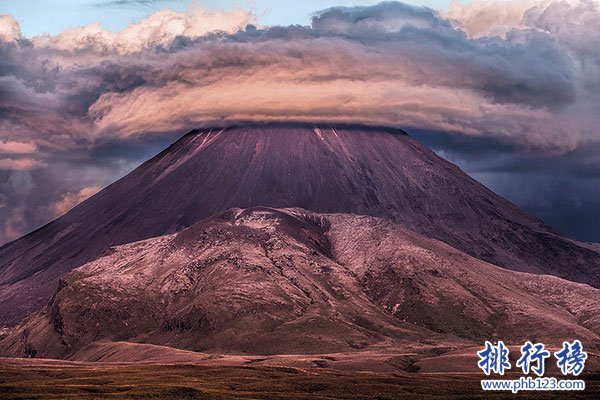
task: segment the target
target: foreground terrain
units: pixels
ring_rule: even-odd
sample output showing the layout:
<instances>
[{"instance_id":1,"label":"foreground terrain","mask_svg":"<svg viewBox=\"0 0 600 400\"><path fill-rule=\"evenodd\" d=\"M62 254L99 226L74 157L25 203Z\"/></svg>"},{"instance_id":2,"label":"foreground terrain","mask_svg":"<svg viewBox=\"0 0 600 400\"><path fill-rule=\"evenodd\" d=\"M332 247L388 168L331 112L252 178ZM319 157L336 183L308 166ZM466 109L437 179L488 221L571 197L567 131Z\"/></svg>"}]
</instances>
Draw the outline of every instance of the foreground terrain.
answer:
<instances>
[{"instance_id":1,"label":"foreground terrain","mask_svg":"<svg viewBox=\"0 0 600 400\"><path fill-rule=\"evenodd\" d=\"M125 362L142 349L138 345L153 345L197 352L264 355L307 354L406 349L417 353L420 358L481 344L486 340L501 340L514 345L529 340L543 341L547 346L559 346L573 336L581 340L589 352L600 348L600 289L555 277L512 271L475 259L441 242L414 233L384 219L362 216L314 213L301 209L278 209L259 207L250 209L234 209L202 221L178 233L114 247L103 256L65 275L48 307L11 331L0 343L0 354L7 356L68 359L74 361L113 361L119 353ZM105 343L129 343L106 350ZM410 358L400 370L410 370Z\"/></svg>"},{"instance_id":2,"label":"foreground terrain","mask_svg":"<svg viewBox=\"0 0 600 400\"><path fill-rule=\"evenodd\" d=\"M483 375L479 373L441 374L387 373L383 372L350 372L319 368L308 369L272 366L216 366L204 365L116 364L72 363L41 360L0 360L0 398L5 399L225 399L390 399L499 399L503 398L552 399L581 399L596 398L600 392L600 374L582 376L588 388L583 392L566 392L561 394L553 392L531 392L518 394L482 392L479 382Z\"/></svg>"}]
</instances>

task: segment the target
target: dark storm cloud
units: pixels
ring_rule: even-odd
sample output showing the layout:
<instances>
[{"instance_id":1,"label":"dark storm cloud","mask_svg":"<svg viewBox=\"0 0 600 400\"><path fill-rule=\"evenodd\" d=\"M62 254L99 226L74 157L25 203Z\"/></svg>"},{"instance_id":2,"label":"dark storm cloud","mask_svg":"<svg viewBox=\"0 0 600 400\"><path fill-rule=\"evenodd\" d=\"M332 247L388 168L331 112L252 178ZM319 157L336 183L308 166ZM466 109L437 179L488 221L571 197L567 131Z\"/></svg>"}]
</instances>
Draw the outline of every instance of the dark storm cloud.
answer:
<instances>
[{"instance_id":1,"label":"dark storm cloud","mask_svg":"<svg viewBox=\"0 0 600 400\"><path fill-rule=\"evenodd\" d=\"M544 152L517 146L505 140L483 136L468 136L443 132L421 131L411 131L412 135L445 158L455 163L492 190L508 198L518 205L539 217L558 231L571 237L583 240L600 242L600 176L600 144L595 144L563 152Z\"/></svg>"},{"instance_id":2,"label":"dark storm cloud","mask_svg":"<svg viewBox=\"0 0 600 400\"><path fill-rule=\"evenodd\" d=\"M428 28L440 31L452 32L454 29L449 21L441 17L438 12L426 7L418 7L396 2L383 2L377 5L366 7L334 7L315 14L312 19L312 27L317 30L359 38L372 35L377 32L384 35L397 29L399 25L408 22L415 27Z\"/></svg>"},{"instance_id":3,"label":"dark storm cloud","mask_svg":"<svg viewBox=\"0 0 600 400\"><path fill-rule=\"evenodd\" d=\"M317 32L348 38L376 46L388 41L391 49L399 56L406 56L408 60L418 56L420 62L431 61L423 71L422 81L429 83L469 88L480 92L499 102L555 107L567 105L574 100L575 92L569 58L557 47L552 36L538 32L528 32L525 40L518 42L493 38L469 39L464 31L453 28L451 22L429 8L411 6L400 3L383 3L370 7L334 8L320 13L313 18L312 27Z\"/></svg>"},{"instance_id":4,"label":"dark storm cloud","mask_svg":"<svg viewBox=\"0 0 600 400\"><path fill-rule=\"evenodd\" d=\"M430 9L389 2L369 7L331 8L314 15L310 26L255 27L252 13L239 12L219 13L196 10L184 14L163 10L118 33L107 32L97 25L72 29L55 36L23 38L13 18L0 17L7 29L0 29L0 171L0 220L7 221L0 229L0 242L34 227L126 171L157 148L155 137L170 138L193 127L226 120L284 120L378 124L424 131L450 133L436 135L438 151L462 165L469 172L485 177L524 173L543 165L560 165L573 181L598 169L597 155L577 153L600 144L598 109L600 81L600 53L597 48L600 13L592 2L543 4L535 8L521 6L532 1L505 3L517 9L515 21L496 17L495 4L475 2L469 6L456 6L448 17ZM28 182L39 201L16 191L14 182ZM77 180L76 170L88 165L88 176ZM596 193L579 187L592 202ZM493 24L480 22L502 20L501 30ZM59 176L72 176L61 184Z\"/></svg>"}]
</instances>

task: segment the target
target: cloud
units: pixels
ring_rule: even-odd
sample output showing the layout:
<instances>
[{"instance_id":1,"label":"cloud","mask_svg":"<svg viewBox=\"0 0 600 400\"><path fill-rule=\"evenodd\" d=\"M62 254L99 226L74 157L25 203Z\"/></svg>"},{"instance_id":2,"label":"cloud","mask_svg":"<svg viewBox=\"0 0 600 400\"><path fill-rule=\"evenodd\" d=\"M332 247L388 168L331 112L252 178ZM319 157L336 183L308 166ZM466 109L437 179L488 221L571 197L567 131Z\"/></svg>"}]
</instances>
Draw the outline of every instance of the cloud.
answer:
<instances>
[{"instance_id":1,"label":"cloud","mask_svg":"<svg viewBox=\"0 0 600 400\"><path fill-rule=\"evenodd\" d=\"M181 13L171 10L163 10L156 12L136 23L132 24L120 32L113 32L103 29L99 23L87 26L69 29L55 36L44 35L33 38L33 42L35 46L57 51L71 52L76 51L86 51L108 55L137 53L145 49L166 46L172 43L177 37L185 37L192 40L212 32L219 32L232 33L244 28L255 20L254 15L250 12L242 10L226 11L209 11L199 8L191 8L186 13Z\"/></svg>"},{"instance_id":2,"label":"cloud","mask_svg":"<svg viewBox=\"0 0 600 400\"><path fill-rule=\"evenodd\" d=\"M367 7L334 7L315 14L312 20L312 28L318 31L333 33L342 36L360 38L372 36L376 34L384 35L388 33L399 32L406 27L413 27L423 29L429 29L451 33L452 29L450 21L441 18L438 12L426 7L418 7L396 2L387 2Z\"/></svg>"},{"instance_id":3,"label":"cloud","mask_svg":"<svg viewBox=\"0 0 600 400\"><path fill-rule=\"evenodd\" d=\"M49 161L47 165L34 168L16 168L12 164L9 169L0 168L0 244L12 240L45 224L88 196L98 188L106 186L127 173L146 159L166 146L173 138L151 144L146 141L142 142L132 142L128 144L118 143L107 143L92 150L87 154L74 150L74 154L64 153Z\"/></svg>"},{"instance_id":4,"label":"cloud","mask_svg":"<svg viewBox=\"0 0 600 400\"><path fill-rule=\"evenodd\" d=\"M45 166L46 164L43 162L35 159L29 158L0 158L0 170L4 169L9 170L15 170L24 171Z\"/></svg>"},{"instance_id":5,"label":"cloud","mask_svg":"<svg viewBox=\"0 0 600 400\"><path fill-rule=\"evenodd\" d=\"M34 208L19 199L27 199L32 193L35 187L31 174L27 171L12 171L8 172L0 169L0 243L13 239L21 235L29 228L27 219L30 214L35 213Z\"/></svg>"},{"instance_id":6,"label":"cloud","mask_svg":"<svg viewBox=\"0 0 600 400\"><path fill-rule=\"evenodd\" d=\"M37 150L37 146L32 143L28 143L12 141L6 141L0 140L0 154L4 153L5 154L26 154L33 153Z\"/></svg>"},{"instance_id":7,"label":"cloud","mask_svg":"<svg viewBox=\"0 0 600 400\"><path fill-rule=\"evenodd\" d=\"M28 227L27 226L24 215L26 211L24 207L14 208L3 212L3 218L0 224L0 242L3 243L7 241L18 237L22 235L24 231L26 231ZM5 207L0 207L1 209Z\"/></svg>"},{"instance_id":8,"label":"cloud","mask_svg":"<svg viewBox=\"0 0 600 400\"><path fill-rule=\"evenodd\" d=\"M51 206L53 217L56 218L64 214L78 204L82 202L96 193L102 189L100 186L91 186L89 187L85 187L79 190L75 191L71 191L63 194L60 200L56 202Z\"/></svg>"},{"instance_id":9,"label":"cloud","mask_svg":"<svg viewBox=\"0 0 600 400\"><path fill-rule=\"evenodd\" d=\"M592 39L582 47L564 31L580 31L582 14L589 21L600 14L590 3L557 6L543 1L534 7L507 5L506 19L500 18L504 36L492 36L473 25L473 21L485 20L498 8L491 2L476 2L469 6L454 5L447 17L431 9L390 2L368 7L331 8L314 15L311 26L257 28L248 24L254 21L253 14L245 11L214 12L196 8L183 13L163 9L119 32L109 32L96 25L71 29L55 36L36 37L21 43L4 45L9 73L0 79L0 93L11 102L0 107L5 131L34 128L43 121L54 140L62 134L62 141L92 141L105 137L129 137L150 132L169 132L215 121L243 119L364 122L509 137L528 146L571 148L596 139L595 122L589 111L595 107L598 92L587 88L600 85L598 73L588 74L597 67L596 51Z\"/></svg>"},{"instance_id":10,"label":"cloud","mask_svg":"<svg viewBox=\"0 0 600 400\"><path fill-rule=\"evenodd\" d=\"M57 204L71 204L83 188L106 184L150 153L99 159L98 149L132 143L141 146L156 137L166 137L202 125L238 120L340 122L353 122L387 125L408 129L422 129L502 143L514 152L553 155L569 154L600 144L598 105L600 101L600 30L600 12L596 2L535 0L497 2L476 0L465 6L455 2L447 13L391 2L368 7L340 7L327 9L314 15L310 26L256 27L254 13L242 10L216 12L196 7L183 13L167 10L159 11L121 31L113 33L95 25L70 29L58 35L23 38L14 17L0 16L0 168L5 174L29 172L45 204L27 203L24 227L54 216ZM52 178L53 188L44 181L50 174L93 163L95 176L62 183ZM590 162L574 158L564 162L573 170L589 168ZM23 205L14 196L0 211L0 221L6 208L19 209Z\"/></svg>"},{"instance_id":11,"label":"cloud","mask_svg":"<svg viewBox=\"0 0 600 400\"><path fill-rule=\"evenodd\" d=\"M105 73L134 74L144 83L123 91L104 91L88 109L98 131L108 134L116 132L127 136L149 131L169 130L227 119L293 120L363 122L407 127L412 126L500 136L511 136L517 141L540 147L571 147L594 136L591 126L581 123L579 112L593 103L577 103L579 78L574 72L572 55L559 46L557 40L541 30L528 29L511 38L473 38L434 11L395 3L384 3L371 7L337 8L327 10L315 16L311 27L279 27L241 31L231 35L202 37L195 40L178 39L159 52L146 52L142 58L131 64L129 60L104 66Z\"/></svg>"},{"instance_id":12,"label":"cloud","mask_svg":"<svg viewBox=\"0 0 600 400\"><path fill-rule=\"evenodd\" d=\"M455 23L454 24L462 29L474 38L489 36L497 36L506 37L507 33L514 29L527 29L528 25L523 21L523 17L526 12L533 8L538 8L545 9L548 5L552 3L552 0L505 0L501 1L489 0L474 0L467 3L463 3L457 0L453 0L447 12L442 15Z\"/></svg>"},{"instance_id":13,"label":"cloud","mask_svg":"<svg viewBox=\"0 0 600 400\"><path fill-rule=\"evenodd\" d=\"M9 15L0 15L0 41L9 42L16 41L22 38L19 24L17 20L13 17Z\"/></svg>"}]
</instances>

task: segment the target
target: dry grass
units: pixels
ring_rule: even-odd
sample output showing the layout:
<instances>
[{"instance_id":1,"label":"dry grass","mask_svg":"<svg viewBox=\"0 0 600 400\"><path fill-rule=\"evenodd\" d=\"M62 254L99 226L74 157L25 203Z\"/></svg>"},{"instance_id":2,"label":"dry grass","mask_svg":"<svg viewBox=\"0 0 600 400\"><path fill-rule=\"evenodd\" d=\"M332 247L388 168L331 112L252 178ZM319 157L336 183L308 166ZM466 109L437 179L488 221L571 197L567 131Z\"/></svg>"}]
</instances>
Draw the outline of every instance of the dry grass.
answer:
<instances>
[{"instance_id":1,"label":"dry grass","mask_svg":"<svg viewBox=\"0 0 600 400\"><path fill-rule=\"evenodd\" d=\"M7 399L321 399L447 399L487 399L511 398L544 399L553 398L576 399L600 398L600 375L586 376L587 390L583 392L554 395L550 393L491 394L482 392L478 384L482 374L447 375L443 374L405 374L341 372L327 369L299 369L286 367L244 366L159 365L151 364L40 364L9 364L0 364L0 399Z\"/></svg>"}]
</instances>

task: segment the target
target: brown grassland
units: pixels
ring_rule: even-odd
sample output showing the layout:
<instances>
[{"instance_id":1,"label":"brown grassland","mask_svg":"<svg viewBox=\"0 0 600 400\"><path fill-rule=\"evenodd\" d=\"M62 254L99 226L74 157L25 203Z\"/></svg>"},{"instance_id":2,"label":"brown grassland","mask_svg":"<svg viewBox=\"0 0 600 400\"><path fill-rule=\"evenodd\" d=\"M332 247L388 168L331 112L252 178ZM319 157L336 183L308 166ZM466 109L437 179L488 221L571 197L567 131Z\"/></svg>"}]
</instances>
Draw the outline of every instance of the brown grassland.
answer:
<instances>
[{"instance_id":1,"label":"brown grassland","mask_svg":"<svg viewBox=\"0 0 600 400\"><path fill-rule=\"evenodd\" d=\"M583 399L600 398L600 374L583 376L587 386L585 392L522 392L518 394L482 392L479 385L482 374L474 373L453 374L381 373L353 372L315 368L307 369L271 366L230 366L135 364L104 364L48 362L22 363L0 362L0 398L5 399L304 399L437 399L498 399L502 398L537 399L559 398L564 399Z\"/></svg>"}]
</instances>

